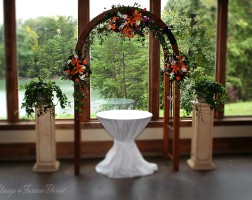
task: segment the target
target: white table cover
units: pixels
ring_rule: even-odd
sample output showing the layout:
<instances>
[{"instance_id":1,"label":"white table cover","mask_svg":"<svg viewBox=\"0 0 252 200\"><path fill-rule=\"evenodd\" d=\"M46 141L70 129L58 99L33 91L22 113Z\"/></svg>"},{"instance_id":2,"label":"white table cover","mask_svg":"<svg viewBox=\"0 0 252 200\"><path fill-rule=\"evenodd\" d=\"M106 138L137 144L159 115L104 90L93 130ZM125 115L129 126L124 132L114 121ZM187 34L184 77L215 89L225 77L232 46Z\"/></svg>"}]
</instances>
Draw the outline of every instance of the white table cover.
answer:
<instances>
[{"instance_id":1,"label":"white table cover","mask_svg":"<svg viewBox=\"0 0 252 200\"><path fill-rule=\"evenodd\" d=\"M149 175L155 172L158 168L156 164L145 161L143 157L136 146L135 139L143 130L151 119L152 114L146 111L132 110L112 110L100 112L96 115L98 119L110 135L114 138L114 142L113 146L109 151L106 156L104 160L99 163L96 167L96 171L109 177L114 178L122 178Z\"/></svg>"}]
</instances>

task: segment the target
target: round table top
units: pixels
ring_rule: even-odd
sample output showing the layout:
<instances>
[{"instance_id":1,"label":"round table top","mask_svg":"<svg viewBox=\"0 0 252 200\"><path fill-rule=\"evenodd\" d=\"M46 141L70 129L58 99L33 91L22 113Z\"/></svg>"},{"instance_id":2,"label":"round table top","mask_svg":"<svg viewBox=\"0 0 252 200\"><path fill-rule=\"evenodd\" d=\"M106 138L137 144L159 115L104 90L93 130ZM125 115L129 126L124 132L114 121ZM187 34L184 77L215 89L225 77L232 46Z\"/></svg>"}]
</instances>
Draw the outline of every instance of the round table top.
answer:
<instances>
[{"instance_id":1,"label":"round table top","mask_svg":"<svg viewBox=\"0 0 252 200\"><path fill-rule=\"evenodd\" d=\"M149 111L135 110L107 110L109 111L105 111L99 112L96 114L97 118L111 119L114 120L135 120L140 119L149 118L153 116L152 113L148 112Z\"/></svg>"}]
</instances>

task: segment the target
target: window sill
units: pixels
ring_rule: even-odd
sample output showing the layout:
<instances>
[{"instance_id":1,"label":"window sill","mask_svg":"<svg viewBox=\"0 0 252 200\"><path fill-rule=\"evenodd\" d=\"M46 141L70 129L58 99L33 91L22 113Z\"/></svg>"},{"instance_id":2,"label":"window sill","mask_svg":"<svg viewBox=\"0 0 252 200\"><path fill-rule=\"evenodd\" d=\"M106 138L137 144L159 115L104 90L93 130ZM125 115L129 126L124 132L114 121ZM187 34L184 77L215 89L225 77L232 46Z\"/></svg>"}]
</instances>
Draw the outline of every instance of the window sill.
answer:
<instances>
[{"instance_id":1,"label":"window sill","mask_svg":"<svg viewBox=\"0 0 252 200\"><path fill-rule=\"evenodd\" d=\"M214 122L214 126L239 126L252 125L252 117L227 117L229 118L219 119L215 119ZM15 123L10 123L6 121L2 120L1 122L0 120L0 130L34 130L35 128L35 121L22 121ZM73 129L74 127L74 120L72 119L57 119L55 125L56 123L56 129ZM82 123L82 128L91 129L96 129L103 128L99 121L95 119L91 119L90 121ZM150 123L146 126L149 128L162 128L163 126L163 121L164 120L160 119L155 121L150 121ZM190 127L192 126L192 122L191 118L182 118L180 122L180 126L183 127Z\"/></svg>"}]
</instances>

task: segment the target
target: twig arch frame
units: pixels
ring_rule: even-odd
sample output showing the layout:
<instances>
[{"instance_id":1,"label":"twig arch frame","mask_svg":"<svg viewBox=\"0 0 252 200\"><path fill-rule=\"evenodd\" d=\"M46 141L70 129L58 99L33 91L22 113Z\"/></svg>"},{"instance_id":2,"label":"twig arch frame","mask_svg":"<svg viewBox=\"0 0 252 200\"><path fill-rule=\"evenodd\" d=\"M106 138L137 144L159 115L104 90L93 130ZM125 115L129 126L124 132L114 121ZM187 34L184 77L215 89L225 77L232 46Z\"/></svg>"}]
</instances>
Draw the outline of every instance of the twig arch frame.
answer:
<instances>
[{"instance_id":1,"label":"twig arch frame","mask_svg":"<svg viewBox=\"0 0 252 200\"><path fill-rule=\"evenodd\" d=\"M173 161L173 169L178 172L179 169L179 125L180 95L177 87L176 86L176 82L172 83L167 75L164 75L164 112L163 135L163 148L164 158L168 159L168 155ZM94 18L84 27L79 36L76 46L75 51L79 57L84 55L85 48L89 47L89 34L98 24L102 23L111 18L112 13L115 17L118 12L126 13L124 9L132 10L136 9L144 15L152 19L155 23L160 29L168 38L170 42L174 55L179 55L179 52L176 40L173 34L167 25L156 15L148 11L141 9L137 7L126 7L116 7L106 11L98 15ZM81 128L79 112L76 108L75 111L74 124L75 122L74 130L74 159L75 165L74 167L75 171L75 175L79 175L80 171L81 149ZM172 145L172 152L170 156L168 149L169 136L170 132L173 136ZM166 45L164 45L160 42L162 46L164 54L164 60L166 61L168 54L166 47ZM171 106L172 108L172 116L173 120L172 125L169 125L169 112ZM166 97L170 96L170 98Z\"/></svg>"}]
</instances>

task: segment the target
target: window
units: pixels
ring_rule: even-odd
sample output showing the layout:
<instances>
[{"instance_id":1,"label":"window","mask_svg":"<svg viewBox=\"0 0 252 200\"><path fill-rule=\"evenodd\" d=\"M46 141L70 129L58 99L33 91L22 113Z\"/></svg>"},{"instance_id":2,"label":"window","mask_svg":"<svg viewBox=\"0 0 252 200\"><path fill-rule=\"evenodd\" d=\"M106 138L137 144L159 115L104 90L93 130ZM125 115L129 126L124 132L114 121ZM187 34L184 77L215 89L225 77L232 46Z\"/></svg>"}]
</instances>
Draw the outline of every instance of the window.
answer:
<instances>
[{"instance_id":1,"label":"window","mask_svg":"<svg viewBox=\"0 0 252 200\"><path fill-rule=\"evenodd\" d=\"M252 115L252 82L251 78L252 74L252 66L251 62L252 48L252 21L251 12L252 2L244 0L233 0L229 1L228 16L228 27L227 50L227 55L226 78L226 85L228 89L229 95L229 103L225 107L225 116Z\"/></svg>"},{"instance_id":2,"label":"window","mask_svg":"<svg viewBox=\"0 0 252 200\"><path fill-rule=\"evenodd\" d=\"M5 73L4 56L5 56L4 51L4 35L3 20L2 15L3 17L3 1L1 1L0 4L0 17L1 15L0 22L0 105L4 106L3 107L3 109L1 109L0 116L0 120L3 119L7 119L7 112L6 95L6 90L5 77Z\"/></svg>"},{"instance_id":3,"label":"window","mask_svg":"<svg viewBox=\"0 0 252 200\"><path fill-rule=\"evenodd\" d=\"M12 3L16 1L16 14L18 59L19 61L18 65L19 85L24 83L28 78L34 78L34 69L38 69L38 73L48 76L55 72L54 69L59 69L56 73L58 76L53 75L49 78L56 80L55 78L60 77L60 64L64 62L68 49L74 47L76 43L77 31L78 0L74 1L68 0L63 3L59 0L45 2L28 0L27 1L15 0L9 0L6 13L12 17L12 13L15 12L15 7L13 10ZM251 83L250 78L246 78L247 81L241 79L237 80L241 76L242 72L235 70L241 70L240 66L251 66L248 62L251 52L251 25L249 9L251 7L251 3L245 0L241 1L229 1L229 23L227 69L227 87L240 89L237 97L239 101L251 103ZM6 95L8 98L8 112L0 112L0 119L6 119L8 114L8 122L17 122L16 112L18 106L13 104L16 102L17 96L16 90L17 86L16 83L11 85L5 83L16 79L16 72L9 77L4 75L5 71L2 63L4 59L4 51L12 55L12 48L4 49L3 42L0 43L0 67L4 73L0 74L0 102L6 105ZM54 35L43 23L39 30L45 35L38 33L32 26L33 20L38 17L44 19L50 16L55 16L50 21L49 25L57 24L57 15L66 16L71 16L73 21L68 18L71 22L72 27L68 29L64 24L59 28L53 30ZM215 27L215 14L217 6L215 2L227 2L225 1L213 1L199 0L200 9L206 13L198 20L211 27ZM203 56L199 58L205 61L205 65L211 72L215 59L215 51L212 45L208 45L208 42L214 44L216 29L208 29L207 37L200 37L210 39L205 43L205 47L210 47L203 52L201 52ZM91 19L95 16L103 11L105 6L109 10L112 4L133 5L135 1L117 1L107 1L96 3L96 1L90 1L90 11ZM61 36L65 30L74 30L73 42L66 45L66 42L59 42ZM71 81L58 82L71 98L73 88ZM195 40L191 40L193 45L179 43L180 50L186 50L199 47L196 43L201 41ZM185 35L183 31L187 30L181 29L188 21L179 21L178 26L180 31L173 31L176 38ZM145 7L149 10L149 3L157 5L159 1L147 0L138 3ZM162 10L168 1L170 4L169 9L173 8L177 1L173 0L162 0ZM53 53L60 49L66 52L55 54L50 54L49 56L53 55L53 59L49 58L42 62L41 58L46 57L50 51ZM228 108L229 104L225 106L225 116L237 115L241 109L235 109L235 114L229 114ZM167 23L172 23L176 29L175 23L167 20L174 20L169 16L166 21L164 12L162 11L162 19ZM188 7L188 1L180 2L180 6L186 8L181 10L180 16ZM149 90L149 106L155 103L155 99L150 99L156 94L150 94L153 90ZM0 38L3 41L3 22L0 22ZM47 49L41 46L46 40L52 48ZM251 76L250 68L242 68L247 72L244 77ZM15 71L14 58L8 66ZM19 108L22 100L22 94L20 90L19 93ZM80 5L86 5L87 1L79 1ZM247 103L245 107L247 111L252 110ZM58 118L66 118L70 116L62 115L58 115ZM12 37L4 38L11 44ZM15 27L13 23L4 26ZM242 111L239 115L247 115L247 113ZM73 107L69 111L72 118ZM46 5L46 9L37 9L42 7ZM236 19L241 14L243 18ZM154 76L157 73L148 73ZM57 9L63 11L59 14ZM152 78L147 80L152 83ZM62 33L62 27L66 28ZM23 118L23 114L20 114L20 118ZM55 39L57 42L50 42ZM237 45L240 47L237 52ZM3 6L1 0L0 7ZM183 41L183 36L179 40ZM159 85L156 81L154 85ZM240 13L236 13L240 9ZM41 20L37 25L41 24ZM14 97L11 93L15 93ZM23 8L28 8L28 11ZM78 9L84 8L82 6ZM50 60L52 62L45 62ZM64 88L63 84L66 84Z\"/></svg>"},{"instance_id":4,"label":"window","mask_svg":"<svg viewBox=\"0 0 252 200\"><path fill-rule=\"evenodd\" d=\"M63 3L59 0L49 1L32 0L28 1L16 0L17 35L17 45L19 85L22 85L33 78L40 76L55 81L67 95L72 103L72 109L67 110L67 114L62 111L59 105L56 105L56 118L73 118L73 96L72 98L73 89L72 82L61 80L63 75L62 66L70 49L75 47L77 35L77 1L68 0ZM24 91L19 90L19 118L25 118L26 116L25 111L21 107L22 99L23 101Z\"/></svg>"}]
</instances>

